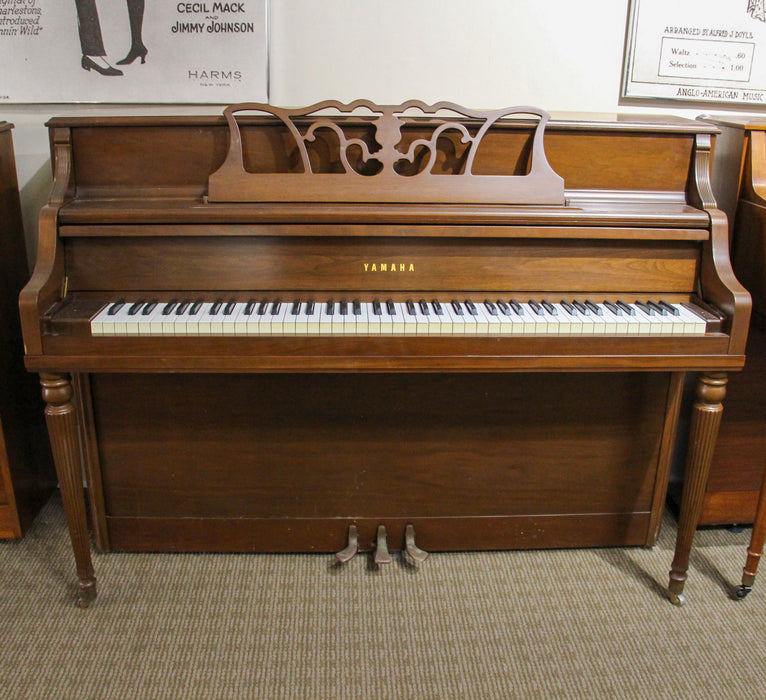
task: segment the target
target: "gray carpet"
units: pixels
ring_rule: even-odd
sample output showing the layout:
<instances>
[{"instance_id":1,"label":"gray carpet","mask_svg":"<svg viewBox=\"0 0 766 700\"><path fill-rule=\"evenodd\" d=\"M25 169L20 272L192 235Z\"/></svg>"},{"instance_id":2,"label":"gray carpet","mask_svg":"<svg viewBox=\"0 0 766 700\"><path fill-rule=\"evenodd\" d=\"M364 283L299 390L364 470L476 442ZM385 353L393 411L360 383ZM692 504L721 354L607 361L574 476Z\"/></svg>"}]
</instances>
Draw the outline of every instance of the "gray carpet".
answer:
<instances>
[{"instance_id":1,"label":"gray carpet","mask_svg":"<svg viewBox=\"0 0 766 700\"><path fill-rule=\"evenodd\" d=\"M660 540L654 548L435 554L416 569L400 559L377 572L362 555L338 569L328 555L190 555L122 554L94 555L101 596L88 611L74 606L74 567L60 502L55 496L22 542L1 542L0 698L372 698L766 698L766 570L744 602L730 599L729 590L738 583L751 530L703 529L697 535L685 607L675 608L663 596L674 542L675 520L666 515Z\"/></svg>"}]
</instances>

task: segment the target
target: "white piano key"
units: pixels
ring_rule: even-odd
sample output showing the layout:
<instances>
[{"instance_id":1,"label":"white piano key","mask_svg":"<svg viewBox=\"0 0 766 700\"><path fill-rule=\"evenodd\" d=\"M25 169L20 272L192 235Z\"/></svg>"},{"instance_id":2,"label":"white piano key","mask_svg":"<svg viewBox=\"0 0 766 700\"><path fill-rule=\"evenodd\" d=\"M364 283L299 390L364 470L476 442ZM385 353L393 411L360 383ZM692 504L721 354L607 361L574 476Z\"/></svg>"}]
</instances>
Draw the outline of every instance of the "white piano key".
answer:
<instances>
[{"instance_id":1,"label":"white piano key","mask_svg":"<svg viewBox=\"0 0 766 700\"><path fill-rule=\"evenodd\" d=\"M358 335L357 324L357 317L354 313L354 307L353 300L347 300L346 313L343 319L343 335Z\"/></svg>"},{"instance_id":2,"label":"white piano key","mask_svg":"<svg viewBox=\"0 0 766 700\"><path fill-rule=\"evenodd\" d=\"M371 311L371 305L363 302L359 303L359 314L355 315L356 333L358 335L369 335L370 333L368 315ZM352 314L353 312L353 304L352 306Z\"/></svg>"},{"instance_id":3,"label":"white piano key","mask_svg":"<svg viewBox=\"0 0 766 700\"><path fill-rule=\"evenodd\" d=\"M465 317L467 313L460 304L460 312L453 307L452 301L442 302L442 308L449 318L452 331L452 335L465 335L467 326L466 324Z\"/></svg>"},{"instance_id":4,"label":"white piano key","mask_svg":"<svg viewBox=\"0 0 766 700\"><path fill-rule=\"evenodd\" d=\"M620 335L628 333L628 324L624 313L616 313L604 304L600 304L605 321L607 325L606 332L608 334Z\"/></svg>"},{"instance_id":5,"label":"white piano key","mask_svg":"<svg viewBox=\"0 0 766 700\"><path fill-rule=\"evenodd\" d=\"M149 335L151 336L162 335L162 317L163 304L157 303L146 316L142 309L141 318L139 322L139 335Z\"/></svg>"},{"instance_id":6,"label":"white piano key","mask_svg":"<svg viewBox=\"0 0 766 700\"><path fill-rule=\"evenodd\" d=\"M431 313L431 318L435 320L436 324L429 333L436 335L452 335L452 320L447 311L444 303L439 301L437 305L433 299L429 301L429 306Z\"/></svg>"},{"instance_id":7,"label":"white piano key","mask_svg":"<svg viewBox=\"0 0 766 700\"><path fill-rule=\"evenodd\" d=\"M706 331L706 320L682 304L670 304L679 311L679 315L683 325L683 334L700 335L704 335Z\"/></svg>"},{"instance_id":8,"label":"white piano key","mask_svg":"<svg viewBox=\"0 0 766 700\"><path fill-rule=\"evenodd\" d=\"M291 304L282 301L278 303L276 300L270 304L266 313L269 317L269 322L268 335L285 335L284 327L285 315L289 312Z\"/></svg>"},{"instance_id":9,"label":"white piano key","mask_svg":"<svg viewBox=\"0 0 766 700\"><path fill-rule=\"evenodd\" d=\"M390 316L392 327L391 331L393 335L404 335L404 314L405 310L403 304L396 301L393 305L394 314Z\"/></svg>"},{"instance_id":10,"label":"white piano key","mask_svg":"<svg viewBox=\"0 0 766 700\"><path fill-rule=\"evenodd\" d=\"M114 332L112 320L113 316L109 314L109 311L113 305L112 303L108 303L101 308L95 315L91 317L90 325L91 329L91 334L95 336L102 335L112 335Z\"/></svg>"},{"instance_id":11,"label":"white piano key","mask_svg":"<svg viewBox=\"0 0 766 700\"><path fill-rule=\"evenodd\" d=\"M226 314L224 309L221 325L221 335L237 335L237 326L238 320L246 305L244 302L239 302L234 304L233 308L229 314Z\"/></svg>"}]
</instances>

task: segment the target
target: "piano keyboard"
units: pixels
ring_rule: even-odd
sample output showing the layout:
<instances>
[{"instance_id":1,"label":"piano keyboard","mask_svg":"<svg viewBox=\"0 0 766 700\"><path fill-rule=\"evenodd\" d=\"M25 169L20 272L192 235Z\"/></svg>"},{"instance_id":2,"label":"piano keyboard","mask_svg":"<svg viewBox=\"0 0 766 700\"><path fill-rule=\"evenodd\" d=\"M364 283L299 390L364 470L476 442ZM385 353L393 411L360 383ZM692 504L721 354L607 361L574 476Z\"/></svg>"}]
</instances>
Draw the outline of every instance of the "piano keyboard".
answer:
<instances>
[{"instance_id":1,"label":"piano keyboard","mask_svg":"<svg viewBox=\"0 0 766 700\"><path fill-rule=\"evenodd\" d=\"M450 335L704 335L713 316L693 303L670 303L663 301L603 301L486 299L482 301L467 299L394 301L390 300L313 300L262 298L243 302L234 299L209 302L199 300L145 301L127 302L120 300L106 304L90 321L92 336L194 336L217 335L251 336Z\"/></svg>"}]
</instances>

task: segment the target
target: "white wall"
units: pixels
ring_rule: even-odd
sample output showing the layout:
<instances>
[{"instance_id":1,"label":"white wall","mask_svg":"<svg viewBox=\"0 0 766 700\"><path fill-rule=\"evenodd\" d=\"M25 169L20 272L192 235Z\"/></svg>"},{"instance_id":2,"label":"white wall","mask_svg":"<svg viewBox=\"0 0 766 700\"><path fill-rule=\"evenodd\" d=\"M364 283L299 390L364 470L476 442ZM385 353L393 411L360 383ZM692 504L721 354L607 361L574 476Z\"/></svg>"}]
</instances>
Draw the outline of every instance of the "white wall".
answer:
<instances>
[{"instance_id":1,"label":"white wall","mask_svg":"<svg viewBox=\"0 0 766 700\"><path fill-rule=\"evenodd\" d=\"M270 0L270 102L282 106L303 106L329 98L347 101L363 97L386 105L417 97L427 102L446 100L479 109L528 104L556 112L565 111L592 112L661 111L693 117L702 111L701 107L666 103L660 106L620 105L619 98L628 0L353 0ZM46 198L50 181L46 119L54 115L148 113L219 113L223 107L207 105L179 107L172 106L0 105L0 120L13 121L17 164L29 246L34 246L37 211Z\"/></svg>"}]
</instances>

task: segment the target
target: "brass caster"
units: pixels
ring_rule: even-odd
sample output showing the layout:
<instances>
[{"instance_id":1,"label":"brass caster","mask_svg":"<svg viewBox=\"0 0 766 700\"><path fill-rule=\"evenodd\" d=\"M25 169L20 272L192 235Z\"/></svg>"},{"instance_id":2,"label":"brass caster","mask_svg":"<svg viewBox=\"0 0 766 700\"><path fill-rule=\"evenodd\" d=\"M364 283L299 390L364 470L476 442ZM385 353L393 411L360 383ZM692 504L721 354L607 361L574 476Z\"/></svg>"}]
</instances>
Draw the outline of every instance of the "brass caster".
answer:
<instances>
[{"instance_id":1,"label":"brass caster","mask_svg":"<svg viewBox=\"0 0 766 700\"><path fill-rule=\"evenodd\" d=\"M736 587L733 591L733 597L737 600L741 600L745 598L752 590L752 586L747 586L743 584Z\"/></svg>"},{"instance_id":2,"label":"brass caster","mask_svg":"<svg viewBox=\"0 0 766 700\"><path fill-rule=\"evenodd\" d=\"M668 595L671 603L679 608L685 604L685 598L682 593L678 593L678 594L669 591Z\"/></svg>"}]
</instances>

